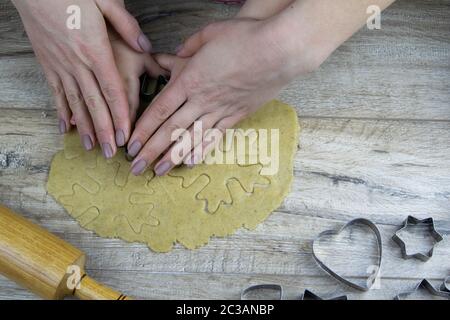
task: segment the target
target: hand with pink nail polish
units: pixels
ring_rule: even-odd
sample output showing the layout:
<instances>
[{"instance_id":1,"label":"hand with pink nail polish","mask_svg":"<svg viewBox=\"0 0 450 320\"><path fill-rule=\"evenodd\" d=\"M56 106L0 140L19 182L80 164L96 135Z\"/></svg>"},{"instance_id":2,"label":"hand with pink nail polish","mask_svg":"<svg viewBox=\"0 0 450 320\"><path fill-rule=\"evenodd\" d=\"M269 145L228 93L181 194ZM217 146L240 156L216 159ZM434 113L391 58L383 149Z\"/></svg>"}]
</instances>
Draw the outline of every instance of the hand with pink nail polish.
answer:
<instances>
[{"instance_id":1,"label":"hand with pink nail polish","mask_svg":"<svg viewBox=\"0 0 450 320\"><path fill-rule=\"evenodd\" d=\"M163 175L182 162L199 162L204 159L192 156L192 160L172 157L172 151L178 145L173 142L175 129L187 129L193 135L194 121L201 121L203 131L214 128L223 132L254 112L266 102L276 96L280 90L298 75L310 71L315 65L315 61L304 61L299 65L293 59L294 53L283 49L273 34L272 26L265 21L250 19L236 19L212 24L187 40L176 56L161 54L155 56L158 63L165 69L171 72L170 82L140 118L130 139L130 146L137 155L132 164L132 174L141 174L150 164L155 163L154 170L157 175ZM193 140L191 146L192 151L197 147ZM206 150L209 145L199 146Z\"/></svg>"},{"instance_id":2,"label":"hand with pink nail polish","mask_svg":"<svg viewBox=\"0 0 450 320\"><path fill-rule=\"evenodd\" d=\"M130 149L137 155L132 165L132 173L141 174L150 164L155 163L154 170L157 175L164 175L175 166L184 162L197 164L202 159L211 145L208 140L193 139L193 143L187 144L191 153L179 155L178 150L186 150L178 145L185 143L176 141L185 130L189 131L192 138L196 122L201 122L203 131L213 128L222 133L255 111L265 103L276 96L280 90L297 77L316 70L328 57L339 46L366 23L368 5L375 4L384 9L395 0L303 0L281 1L256 13L252 10L269 1L254 0L247 3L245 8L250 11L235 19L210 24L189 38L177 52L177 57L166 55L157 55L156 60L165 69L171 72L170 82L155 99L139 120L129 142ZM196 156L196 148L203 150L200 157ZM269 11L277 12L272 16L266 16ZM218 144L220 138L212 141Z\"/></svg>"},{"instance_id":3,"label":"hand with pink nail polish","mask_svg":"<svg viewBox=\"0 0 450 320\"><path fill-rule=\"evenodd\" d=\"M136 53L151 52L151 43L142 32L136 20L125 8L123 0L13 0L22 20L37 57L42 66L54 96L59 120L59 132L64 133L71 129L71 118L75 122L83 144L87 150L91 150L98 141L106 158L110 158L115 154L117 147L125 145L131 133L130 113L126 90L115 62L107 29L107 21Z\"/></svg>"}]
</instances>

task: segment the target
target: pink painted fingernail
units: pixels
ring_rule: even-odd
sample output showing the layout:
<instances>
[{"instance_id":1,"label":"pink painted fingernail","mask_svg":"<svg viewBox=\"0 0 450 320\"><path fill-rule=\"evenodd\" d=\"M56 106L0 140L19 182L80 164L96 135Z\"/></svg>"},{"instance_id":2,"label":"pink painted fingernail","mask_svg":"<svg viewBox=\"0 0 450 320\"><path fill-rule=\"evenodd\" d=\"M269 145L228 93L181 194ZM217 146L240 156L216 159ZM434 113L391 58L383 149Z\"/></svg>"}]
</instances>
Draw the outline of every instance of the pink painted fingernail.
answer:
<instances>
[{"instance_id":1,"label":"pink painted fingernail","mask_svg":"<svg viewBox=\"0 0 450 320\"><path fill-rule=\"evenodd\" d=\"M198 165L202 163L203 159L201 155L197 154L195 154L193 159L193 163L194 165Z\"/></svg>"},{"instance_id":2,"label":"pink painted fingernail","mask_svg":"<svg viewBox=\"0 0 450 320\"><path fill-rule=\"evenodd\" d=\"M190 157L190 158L185 161L186 166L190 169L192 169L194 166L195 165L193 161L193 156Z\"/></svg>"},{"instance_id":3,"label":"pink painted fingernail","mask_svg":"<svg viewBox=\"0 0 450 320\"><path fill-rule=\"evenodd\" d=\"M131 157L135 157L138 154L142 147L142 144L138 141L136 141L132 143L128 149L128 152L127 152Z\"/></svg>"},{"instance_id":4,"label":"pink painted fingernail","mask_svg":"<svg viewBox=\"0 0 450 320\"><path fill-rule=\"evenodd\" d=\"M171 167L171 163L167 161L164 162L158 165L155 169L155 174L158 176L162 176L166 174L169 170Z\"/></svg>"},{"instance_id":5,"label":"pink painted fingernail","mask_svg":"<svg viewBox=\"0 0 450 320\"><path fill-rule=\"evenodd\" d=\"M121 147L125 145L126 141L125 140L125 135L123 131L124 130L118 129L116 132L116 142L117 146Z\"/></svg>"},{"instance_id":6,"label":"pink painted fingernail","mask_svg":"<svg viewBox=\"0 0 450 320\"><path fill-rule=\"evenodd\" d=\"M141 48L144 52L151 53L152 49L152 46L150 41L147 36L143 33L142 32L138 38L138 43Z\"/></svg>"},{"instance_id":7,"label":"pink painted fingernail","mask_svg":"<svg viewBox=\"0 0 450 320\"><path fill-rule=\"evenodd\" d=\"M103 143L102 146L103 154L105 158L109 159L113 157L113 151L111 145L108 143Z\"/></svg>"},{"instance_id":8,"label":"pink painted fingernail","mask_svg":"<svg viewBox=\"0 0 450 320\"><path fill-rule=\"evenodd\" d=\"M194 153L189 159L185 161L186 166L190 169L191 169L195 166L201 163L201 158L199 154Z\"/></svg>"},{"instance_id":9,"label":"pink painted fingernail","mask_svg":"<svg viewBox=\"0 0 450 320\"><path fill-rule=\"evenodd\" d=\"M93 144L91 139L89 135L85 135L82 137L82 141L84 148L88 151L89 151L93 149Z\"/></svg>"},{"instance_id":10,"label":"pink painted fingernail","mask_svg":"<svg viewBox=\"0 0 450 320\"><path fill-rule=\"evenodd\" d=\"M135 164L134 164L131 170L131 171L133 175L137 176L143 173L145 170L147 166L147 162L144 160L140 160Z\"/></svg>"},{"instance_id":11,"label":"pink painted fingernail","mask_svg":"<svg viewBox=\"0 0 450 320\"><path fill-rule=\"evenodd\" d=\"M67 132L67 128L66 123L65 121L61 119L59 122L59 130L60 134L65 134Z\"/></svg>"},{"instance_id":12,"label":"pink painted fingernail","mask_svg":"<svg viewBox=\"0 0 450 320\"><path fill-rule=\"evenodd\" d=\"M202 161L202 157L200 155L196 154L194 154L191 158L189 163L188 164L188 168L192 168L197 165L199 165Z\"/></svg>"}]
</instances>

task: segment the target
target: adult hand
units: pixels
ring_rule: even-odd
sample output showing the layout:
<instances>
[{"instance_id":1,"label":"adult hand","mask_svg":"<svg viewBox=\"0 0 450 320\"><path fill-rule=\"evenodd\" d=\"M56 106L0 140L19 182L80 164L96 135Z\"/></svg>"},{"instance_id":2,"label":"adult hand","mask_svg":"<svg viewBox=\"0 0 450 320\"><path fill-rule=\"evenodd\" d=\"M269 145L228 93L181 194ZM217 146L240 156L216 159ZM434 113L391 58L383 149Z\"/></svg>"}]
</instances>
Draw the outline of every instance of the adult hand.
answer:
<instances>
[{"instance_id":1,"label":"adult hand","mask_svg":"<svg viewBox=\"0 0 450 320\"><path fill-rule=\"evenodd\" d=\"M121 146L127 143L130 133L129 109L125 90L115 64L108 35L105 18L132 48L139 52L151 51L151 44L141 31L137 22L127 11L122 0L41 0L37 1L15 0L14 3L19 12L37 57L43 67L46 76L55 98L61 134L70 130L70 120L73 113L84 147L88 150L93 149L97 139L103 149L104 157L111 158L116 153L116 145ZM80 7L81 29L69 29L66 25L66 21L69 17L68 8L74 5Z\"/></svg>"},{"instance_id":2,"label":"adult hand","mask_svg":"<svg viewBox=\"0 0 450 320\"><path fill-rule=\"evenodd\" d=\"M183 59L167 55L158 55L156 59L162 67L173 73L167 86L152 103L136 124L136 128L130 139L128 151L132 156L137 155L132 164L132 174L140 174L163 153L166 153L155 166L155 173L162 176L182 161L171 158L171 149L166 152L172 145L171 136L176 129L192 129L193 121L202 121L203 130L214 128L224 131L252 113L266 102L276 96L280 90L299 74L307 72L315 68L316 64L310 55L303 55L288 48L274 30L269 22L246 19L241 19L211 24L188 39L178 53ZM195 165L204 159L192 159Z\"/></svg>"}]
</instances>

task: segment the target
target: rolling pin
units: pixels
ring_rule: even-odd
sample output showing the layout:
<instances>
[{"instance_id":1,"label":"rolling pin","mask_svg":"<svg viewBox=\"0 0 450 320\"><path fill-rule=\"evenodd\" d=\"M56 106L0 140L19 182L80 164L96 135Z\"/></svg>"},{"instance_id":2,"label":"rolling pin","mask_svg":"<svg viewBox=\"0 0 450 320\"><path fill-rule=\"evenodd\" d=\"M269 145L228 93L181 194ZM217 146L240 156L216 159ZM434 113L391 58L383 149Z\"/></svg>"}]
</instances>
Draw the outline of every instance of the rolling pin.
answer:
<instances>
[{"instance_id":1,"label":"rolling pin","mask_svg":"<svg viewBox=\"0 0 450 320\"><path fill-rule=\"evenodd\" d=\"M99 283L87 276L84 269L86 257L84 253L66 242L1 205L0 206L0 273L22 286L45 299L61 299L67 296L74 296L83 300L127 300L127 297Z\"/></svg>"}]
</instances>

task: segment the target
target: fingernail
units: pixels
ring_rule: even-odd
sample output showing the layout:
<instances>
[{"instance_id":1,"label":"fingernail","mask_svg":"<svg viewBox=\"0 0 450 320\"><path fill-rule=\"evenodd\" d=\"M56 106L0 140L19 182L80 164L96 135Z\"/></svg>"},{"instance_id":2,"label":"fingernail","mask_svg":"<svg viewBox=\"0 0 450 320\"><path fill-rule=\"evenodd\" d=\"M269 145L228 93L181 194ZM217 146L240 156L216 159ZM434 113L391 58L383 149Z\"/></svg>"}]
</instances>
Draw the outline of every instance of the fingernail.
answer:
<instances>
[{"instance_id":1,"label":"fingernail","mask_svg":"<svg viewBox=\"0 0 450 320\"><path fill-rule=\"evenodd\" d=\"M140 160L132 167L131 171L133 175L137 176L143 173L147 166L147 162L144 160Z\"/></svg>"},{"instance_id":2,"label":"fingernail","mask_svg":"<svg viewBox=\"0 0 450 320\"><path fill-rule=\"evenodd\" d=\"M162 176L166 174L169 170L171 167L171 163L167 161L162 163L155 168L155 174L158 176Z\"/></svg>"},{"instance_id":3,"label":"fingernail","mask_svg":"<svg viewBox=\"0 0 450 320\"><path fill-rule=\"evenodd\" d=\"M59 122L59 130L60 134L65 134L67 130L66 122L65 121L61 119Z\"/></svg>"},{"instance_id":4,"label":"fingernail","mask_svg":"<svg viewBox=\"0 0 450 320\"><path fill-rule=\"evenodd\" d=\"M195 165L199 164L199 162L200 156L195 153L184 162L186 166L190 169L192 169Z\"/></svg>"},{"instance_id":5,"label":"fingernail","mask_svg":"<svg viewBox=\"0 0 450 320\"><path fill-rule=\"evenodd\" d=\"M201 155L197 154L195 154L193 158L193 163L194 165L198 165L202 163L203 159Z\"/></svg>"},{"instance_id":6,"label":"fingernail","mask_svg":"<svg viewBox=\"0 0 450 320\"><path fill-rule=\"evenodd\" d=\"M192 169L195 166L201 164L202 160L202 157L198 154L193 154L187 165L188 167L188 168Z\"/></svg>"},{"instance_id":7,"label":"fingernail","mask_svg":"<svg viewBox=\"0 0 450 320\"><path fill-rule=\"evenodd\" d=\"M143 33L142 32L138 38L138 43L141 48L144 52L150 53L152 50L152 46L150 41L147 36Z\"/></svg>"},{"instance_id":8,"label":"fingernail","mask_svg":"<svg viewBox=\"0 0 450 320\"><path fill-rule=\"evenodd\" d=\"M138 141L134 141L128 149L128 153L131 157L135 157L138 154L142 147L141 143Z\"/></svg>"},{"instance_id":9,"label":"fingernail","mask_svg":"<svg viewBox=\"0 0 450 320\"><path fill-rule=\"evenodd\" d=\"M186 166L190 169L192 169L194 166L193 157L194 157L193 155L191 156L184 162Z\"/></svg>"},{"instance_id":10,"label":"fingernail","mask_svg":"<svg viewBox=\"0 0 450 320\"><path fill-rule=\"evenodd\" d=\"M125 135L123 131L124 130L118 129L116 132L116 142L117 146L121 147L125 145L126 141L125 140Z\"/></svg>"},{"instance_id":11,"label":"fingernail","mask_svg":"<svg viewBox=\"0 0 450 320\"><path fill-rule=\"evenodd\" d=\"M175 53L177 54L183 49L184 45L182 44L178 45L175 49Z\"/></svg>"},{"instance_id":12,"label":"fingernail","mask_svg":"<svg viewBox=\"0 0 450 320\"><path fill-rule=\"evenodd\" d=\"M113 151L111 145L108 143L103 143L102 146L103 154L105 158L109 159L113 157Z\"/></svg>"},{"instance_id":13,"label":"fingernail","mask_svg":"<svg viewBox=\"0 0 450 320\"><path fill-rule=\"evenodd\" d=\"M92 140L91 139L89 135L84 135L82 138L82 142L85 149L88 151L92 150L93 146Z\"/></svg>"}]
</instances>

